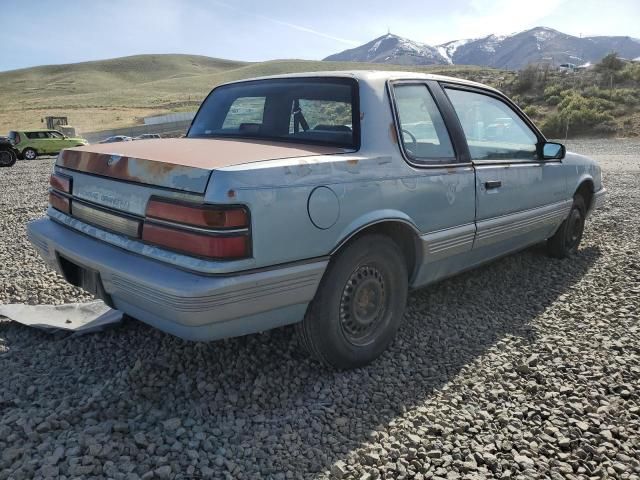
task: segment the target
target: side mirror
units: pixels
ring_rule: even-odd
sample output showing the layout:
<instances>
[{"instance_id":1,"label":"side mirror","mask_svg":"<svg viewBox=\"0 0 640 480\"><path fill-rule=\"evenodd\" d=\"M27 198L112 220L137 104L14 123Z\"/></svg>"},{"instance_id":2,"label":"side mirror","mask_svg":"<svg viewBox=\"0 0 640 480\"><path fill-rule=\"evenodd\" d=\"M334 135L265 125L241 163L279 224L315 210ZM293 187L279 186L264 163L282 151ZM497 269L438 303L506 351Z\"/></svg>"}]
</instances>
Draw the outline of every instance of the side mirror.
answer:
<instances>
[{"instance_id":1,"label":"side mirror","mask_svg":"<svg viewBox=\"0 0 640 480\"><path fill-rule=\"evenodd\" d=\"M542 153L541 158L544 160L550 160L561 159L565 157L566 153L566 149L564 145L559 143L551 142L547 142L542 145L541 152Z\"/></svg>"}]
</instances>

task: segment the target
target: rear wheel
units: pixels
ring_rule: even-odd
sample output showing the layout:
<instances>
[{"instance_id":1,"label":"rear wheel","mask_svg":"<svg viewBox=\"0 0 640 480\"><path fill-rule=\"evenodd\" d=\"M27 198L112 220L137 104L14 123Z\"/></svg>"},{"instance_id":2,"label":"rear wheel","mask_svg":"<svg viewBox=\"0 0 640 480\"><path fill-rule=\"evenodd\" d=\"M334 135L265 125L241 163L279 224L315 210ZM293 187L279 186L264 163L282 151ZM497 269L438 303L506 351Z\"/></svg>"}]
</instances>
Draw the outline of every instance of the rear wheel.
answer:
<instances>
[{"instance_id":1,"label":"rear wheel","mask_svg":"<svg viewBox=\"0 0 640 480\"><path fill-rule=\"evenodd\" d=\"M33 160L37 158L37 153L35 149L31 148L26 148L23 152L23 157L27 160Z\"/></svg>"},{"instance_id":2,"label":"rear wheel","mask_svg":"<svg viewBox=\"0 0 640 480\"><path fill-rule=\"evenodd\" d=\"M323 363L338 369L348 369L368 364L380 355L393 339L402 319L406 303L408 287L408 274L405 260L399 247L387 236L375 234L359 238L333 258L303 321L297 325L297 332L301 342L311 355Z\"/></svg>"},{"instance_id":3,"label":"rear wheel","mask_svg":"<svg viewBox=\"0 0 640 480\"><path fill-rule=\"evenodd\" d=\"M11 167L16 162L17 158L14 152L10 150L4 150L0 151L0 167Z\"/></svg>"},{"instance_id":4,"label":"rear wheel","mask_svg":"<svg viewBox=\"0 0 640 480\"><path fill-rule=\"evenodd\" d=\"M553 237L547 241L547 249L550 256L557 258L565 258L574 255L577 251L583 235L586 216L586 209L584 199L580 194L575 194L572 208L569 215L561 225Z\"/></svg>"}]
</instances>

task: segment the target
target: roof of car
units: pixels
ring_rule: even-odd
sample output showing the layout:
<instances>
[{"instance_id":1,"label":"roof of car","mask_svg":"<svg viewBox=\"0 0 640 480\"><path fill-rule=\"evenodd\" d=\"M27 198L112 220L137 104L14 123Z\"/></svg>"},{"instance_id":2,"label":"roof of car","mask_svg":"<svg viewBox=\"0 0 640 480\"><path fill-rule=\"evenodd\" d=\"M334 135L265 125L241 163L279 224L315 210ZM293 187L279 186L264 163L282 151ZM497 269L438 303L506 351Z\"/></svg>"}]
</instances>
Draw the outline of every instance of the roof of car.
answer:
<instances>
[{"instance_id":1,"label":"roof of car","mask_svg":"<svg viewBox=\"0 0 640 480\"><path fill-rule=\"evenodd\" d=\"M291 78L307 78L311 77L326 78L336 77L341 78L353 78L360 81L369 82L375 82L391 80L431 80L456 83L497 90L487 85L459 78L448 76L407 71L379 70L345 70L341 71L328 71L304 72L257 77L231 82L228 83L236 83L245 81L256 80Z\"/></svg>"}]
</instances>

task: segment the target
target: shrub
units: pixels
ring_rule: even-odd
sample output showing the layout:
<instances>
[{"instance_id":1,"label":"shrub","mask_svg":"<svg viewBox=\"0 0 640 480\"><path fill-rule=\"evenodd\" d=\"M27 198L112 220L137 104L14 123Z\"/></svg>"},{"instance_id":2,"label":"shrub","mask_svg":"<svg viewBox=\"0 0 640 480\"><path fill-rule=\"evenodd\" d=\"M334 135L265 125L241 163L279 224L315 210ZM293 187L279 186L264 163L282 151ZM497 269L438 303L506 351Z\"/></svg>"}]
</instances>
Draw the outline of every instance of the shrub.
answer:
<instances>
[{"instance_id":1,"label":"shrub","mask_svg":"<svg viewBox=\"0 0 640 480\"><path fill-rule=\"evenodd\" d=\"M615 122L611 121L606 121L598 124L594 126L593 131L595 133L607 136L615 134L617 130L617 126Z\"/></svg>"},{"instance_id":2,"label":"shrub","mask_svg":"<svg viewBox=\"0 0 640 480\"><path fill-rule=\"evenodd\" d=\"M529 65L519 72L514 82L513 87L514 92L519 93L523 93L531 90L535 87L537 80L537 67L533 65Z\"/></svg>"},{"instance_id":3,"label":"shrub","mask_svg":"<svg viewBox=\"0 0 640 480\"><path fill-rule=\"evenodd\" d=\"M605 73L616 72L622 70L625 66L625 62L621 60L618 56L617 52L612 52L604 57L598 64L594 67L597 72Z\"/></svg>"},{"instance_id":4,"label":"shrub","mask_svg":"<svg viewBox=\"0 0 640 480\"><path fill-rule=\"evenodd\" d=\"M523 109L524 113L529 117L533 119L539 118L540 114L540 110L535 106L533 105L529 105Z\"/></svg>"},{"instance_id":5,"label":"shrub","mask_svg":"<svg viewBox=\"0 0 640 480\"><path fill-rule=\"evenodd\" d=\"M554 84L544 89L544 97L547 99L554 96L559 96L562 90L562 86L559 84Z\"/></svg>"},{"instance_id":6,"label":"shrub","mask_svg":"<svg viewBox=\"0 0 640 480\"><path fill-rule=\"evenodd\" d=\"M591 132L604 133L608 134L615 130L615 125L613 122L613 116L609 113L615 105L610 101L594 97L587 98L576 92L572 92L565 96L558 105L558 112L551 115L542 123L541 127L545 135L552 137L562 137L566 134L579 134Z\"/></svg>"},{"instance_id":7,"label":"shrub","mask_svg":"<svg viewBox=\"0 0 640 480\"><path fill-rule=\"evenodd\" d=\"M557 105L561 102L562 98L558 95L552 95L546 99L546 103L549 105Z\"/></svg>"},{"instance_id":8,"label":"shrub","mask_svg":"<svg viewBox=\"0 0 640 480\"><path fill-rule=\"evenodd\" d=\"M559 113L553 113L546 118L540 125L540 127L544 135L551 138L561 138L565 136L565 130L566 122L564 121Z\"/></svg>"},{"instance_id":9,"label":"shrub","mask_svg":"<svg viewBox=\"0 0 640 480\"><path fill-rule=\"evenodd\" d=\"M640 62L629 62L625 67L619 74L621 80L631 82L640 85Z\"/></svg>"}]
</instances>

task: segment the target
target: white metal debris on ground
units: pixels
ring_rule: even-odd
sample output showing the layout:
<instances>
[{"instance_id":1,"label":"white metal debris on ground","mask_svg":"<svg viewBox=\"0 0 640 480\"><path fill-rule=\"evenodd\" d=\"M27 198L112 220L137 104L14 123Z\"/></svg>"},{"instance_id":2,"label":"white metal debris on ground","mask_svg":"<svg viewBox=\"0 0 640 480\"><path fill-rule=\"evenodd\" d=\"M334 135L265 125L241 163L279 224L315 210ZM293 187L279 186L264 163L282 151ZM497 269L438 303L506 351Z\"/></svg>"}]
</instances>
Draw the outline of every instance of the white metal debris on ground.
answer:
<instances>
[{"instance_id":1,"label":"white metal debris on ground","mask_svg":"<svg viewBox=\"0 0 640 480\"><path fill-rule=\"evenodd\" d=\"M86 303L74 303L59 305L37 305L15 304L0 305L0 317L4 317L24 325L50 331L57 331L62 330L82 334L100 331L107 327L122 322L122 312L109 308L103 301L97 300Z\"/></svg>"}]
</instances>

